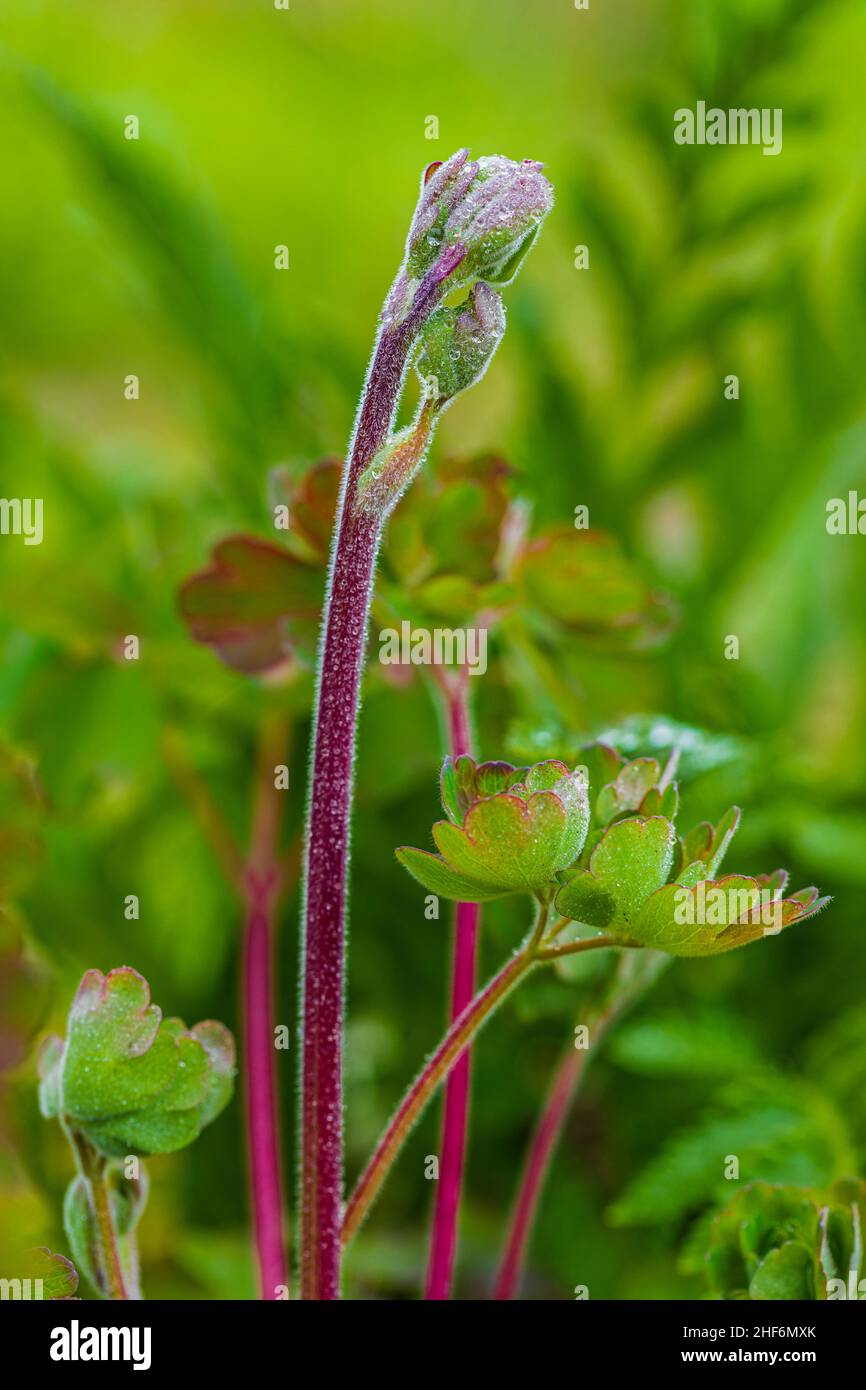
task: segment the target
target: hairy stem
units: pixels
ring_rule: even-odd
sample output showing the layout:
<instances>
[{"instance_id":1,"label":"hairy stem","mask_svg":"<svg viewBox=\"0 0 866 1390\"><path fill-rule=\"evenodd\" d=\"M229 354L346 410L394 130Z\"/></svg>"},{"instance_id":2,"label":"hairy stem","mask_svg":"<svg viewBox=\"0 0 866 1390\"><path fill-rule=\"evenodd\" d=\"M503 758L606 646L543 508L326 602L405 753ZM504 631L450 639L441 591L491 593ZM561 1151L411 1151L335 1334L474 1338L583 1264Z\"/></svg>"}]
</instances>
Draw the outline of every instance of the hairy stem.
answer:
<instances>
[{"instance_id":1,"label":"hairy stem","mask_svg":"<svg viewBox=\"0 0 866 1390\"><path fill-rule=\"evenodd\" d=\"M561 1138L567 1117L589 1060L589 1048L577 1049L571 1041L558 1065L530 1141L492 1294L494 1300L510 1300L515 1296L520 1282L530 1235L554 1154ZM618 1018L648 986L664 965L659 952L625 954L620 961L614 983L605 1001L601 1002L590 1017L594 1045L598 1043Z\"/></svg>"},{"instance_id":2,"label":"hairy stem","mask_svg":"<svg viewBox=\"0 0 866 1390\"><path fill-rule=\"evenodd\" d=\"M544 957L540 949L549 914L549 903L540 903L533 928L523 945L477 995L452 1024L396 1110L347 1204L342 1227L342 1242L346 1245L357 1230L378 1193L408 1134L439 1086L475 1035L517 983ZM575 943L579 950L611 948L621 944L605 935Z\"/></svg>"},{"instance_id":3,"label":"hairy stem","mask_svg":"<svg viewBox=\"0 0 866 1390\"><path fill-rule=\"evenodd\" d=\"M468 1044L506 996L535 963L534 952L529 944L511 958L453 1023L398 1107L347 1204L342 1231L343 1243L348 1243L366 1216L406 1138L440 1084Z\"/></svg>"},{"instance_id":4,"label":"hairy stem","mask_svg":"<svg viewBox=\"0 0 866 1390\"><path fill-rule=\"evenodd\" d=\"M103 1294L108 1300L127 1301L140 1298L140 1293L128 1285L122 1258L119 1239L113 1217L106 1174L108 1160L93 1147L79 1132L64 1123L64 1129L75 1154L78 1169L85 1183L94 1220L97 1247L96 1262Z\"/></svg>"},{"instance_id":5,"label":"hairy stem","mask_svg":"<svg viewBox=\"0 0 866 1390\"><path fill-rule=\"evenodd\" d=\"M100 1243L103 1274L106 1282L106 1290L108 1298L114 1300L129 1300L118 1246L116 1233L110 1207L104 1171L89 1178L89 1187Z\"/></svg>"},{"instance_id":6,"label":"hairy stem","mask_svg":"<svg viewBox=\"0 0 866 1390\"><path fill-rule=\"evenodd\" d=\"M434 266L416 291L410 314L399 323L386 322L379 335L364 388L349 453L336 525L320 650L307 827L302 978L303 1020L301 1099L300 1250L302 1298L331 1300L339 1297L343 1146L342 1125L342 1067L345 955L345 917L354 749L360 685L374 569L382 525L381 516L357 505L359 477L389 437L409 357L418 329L442 296L442 272Z\"/></svg>"},{"instance_id":7,"label":"hairy stem","mask_svg":"<svg viewBox=\"0 0 866 1390\"><path fill-rule=\"evenodd\" d=\"M470 1083L471 1050L467 1048L454 1065L445 1085L439 1175L436 1194L424 1297L429 1300L446 1300L450 1294L456 1250L458 1215L467 1137ZM471 1001L475 991L478 928L480 919L479 904L459 903L455 911L451 989L451 1021L457 1019ZM468 678L461 670L457 684L446 694L450 752L454 757L471 752L468 701Z\"/></svg>"}]
</instances>

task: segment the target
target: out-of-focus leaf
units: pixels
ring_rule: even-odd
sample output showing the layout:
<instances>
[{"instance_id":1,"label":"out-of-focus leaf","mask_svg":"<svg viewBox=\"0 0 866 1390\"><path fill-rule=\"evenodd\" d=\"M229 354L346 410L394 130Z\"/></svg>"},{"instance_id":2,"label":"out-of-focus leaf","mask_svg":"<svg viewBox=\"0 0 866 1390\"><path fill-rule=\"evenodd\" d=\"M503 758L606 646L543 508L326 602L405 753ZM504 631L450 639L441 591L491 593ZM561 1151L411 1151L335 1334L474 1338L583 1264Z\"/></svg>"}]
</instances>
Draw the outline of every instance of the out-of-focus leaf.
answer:
<instances>
[{"instance_id":1,"label":"out-of-focus leaf","mask_svg":"<svg viewBox=\"0 0 866 1390\"><path fill-rule=\"evenodd\" d=\"M659 1077L706 1078L722 1079L760 1066L762 1058L744 1020L716 1010L695 1010L651 1015L621 1025L608 1044L608 1053L619 1065L639 1075Z\"/></svg>"},{"instance_id":2,"label":"out-of-focus leaf","mask_svg":"<svg viewBox=\"0 0 866 1390\"><path fill-rule=\"evenodd\" d=\"M314 659L324 588L322 571L300 561L282 547L254 537L238 535L217 543L208 567L185 582L179 593L179 609L194 639L210 646L227 665L246 674L266 673L288 664L293 657L308 664Z\"/></svg>"},{"instance_id":3,"label":"out-of-focus leaf","mask_svg":"<svg viewBox=\"0 0 866 1390\"><path fill-rule=\"evenodd\" d=\"M5 743L0 743L0 901L11 896L27 883L38 865L42 851L41 829L47 807L47 797L37 777L34 762Z\"/></svg>"},{"instance_id":4,"label":"out-of-focus leaf","mask_svg":"<svg viewBox=\"0 0 866 1390\"><path fill-rule=\"evenodd\" d=\"M319 461L307 470L293 488L289 489L288 501L291 533L305 543L313 557L322 565L326 564L331 544L343 467L342 459L329 458Z\"/></svg>"},{"instance_id":5,"label":"out-of-focus leaf","mask_svg":"<svg viewBox=\"0 0 866 1390\"><path fill-rule=\"evenodd\" d=\"M20 935L9 919L0 910L0 1074L18 1065L26 1054L31 1040L42 1024L50 994L50 983L45 969L29 957Z\"/></svg>"},{"instance_id":6,"label":"out-of-focus leaf","mask_svg":"<svg viewBox=\"0 0 866 1390\"><path fill-rule=\"evenodd\" d=\"M25 1277L41 1281L42 1297L46 1300L61 1301L75 1298L79 1282L78 1274L72 1261L62 1254L52 1252L46 1247L36 1247L27 1253Z\"/></svg>"},{"instance_id":7,"label":"out-of-focus leaf","mask_svg":"<svg viewBox=\"0 0 866 1390\"><path fill-rule=\"evenodd\" d=\"M688 780L732 761L742 756L744 745L741 739L682 723L666 716L651 714L638 714L612 726L606 726L596 732L597 741L610 744L625 756L633 758L661 754L675 748L680 751L676 774L680 780Z\"/></svg>"},{"instance_id":8,"label":"out-of-focus leaf","mask_svg":"<svg viewBox=\"0 0 866 1390\"><path fill-rule=\"evenodd\" d=\"M124 966L104 976L97 969L86 972L70 1009L66 1041L53 1036L45 1041L40 1057L40 1103L46 1117L60 1117L109 1157L170 1152L191 1142L230 1100L234 1074L234 1044L230 1033L220 1024L208 1020L187 1031L180 1019L162 1019L161 1011L151 1003L148 984L136 971Z\"/></svg>"},{"instance_id":9,"label":"out-of-focus leaf","mask_svg":"<svg viewBox=\"0 0 866 1390\"><path fill-rule=\"evenodd\" d=\"M671 614L663 600L652 592L626 559L617 541L606 533L560 526L552 528L528 544L517 564L515 574L523 600L586 635L613 635L639 646L659 638L670 628Z\"/></svg>"},{"instance_id":10,"label":"out-of-focus leaf","mask_svg":"<svg viewBox=\"0 0 866 1390\"><path fill-rule=\"evenodd\" d=\"M508 605L515 598L509 586L499 583L510 522L518 516L509 499L510 470L503 460L490 454L469 458L446 458L433 469L423 472L397 507L386 531L379 585L383 597L400 612L408 607L421 618L425 615L463 622L484 610Z\"/></svg>"},{"instance_id":11,"label":"out-of-focus leaf","mask_svg":"<svg viewBox=\"0 0 866 1390\"><path fill-rule=\"evenodd\" d=\"M690 1127L670 1136L660 1151L630 1184L608 1213L615 1225L654 1225L676 1220L712 1202L730 1201L732 1180L725 1176L728 1155L738 1158L740 1180L822 1187L851 1170L852 1156L850 1141L841 1115L819 1090L774 1075L727 1083L713 1102Z\"/></svg>"}]
</instances>

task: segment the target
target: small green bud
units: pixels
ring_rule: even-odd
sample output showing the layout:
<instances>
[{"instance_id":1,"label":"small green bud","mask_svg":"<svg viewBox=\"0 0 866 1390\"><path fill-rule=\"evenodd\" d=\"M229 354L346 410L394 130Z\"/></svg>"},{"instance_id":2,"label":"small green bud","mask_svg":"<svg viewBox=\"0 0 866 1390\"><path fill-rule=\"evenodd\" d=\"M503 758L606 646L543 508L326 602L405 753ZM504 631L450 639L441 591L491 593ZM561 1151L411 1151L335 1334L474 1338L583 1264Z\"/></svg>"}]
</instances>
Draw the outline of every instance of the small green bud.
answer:
<instances>
[{"instance_id":1,"label":"small green bud","mask_svg":"<svg viewBox=\"0 0 866 1390\"><path fill-rule=\"evenodd\" d=\"M429 398L445 403L475 384L485 373L502 339L505 329L505 310L500 296L485 282L477 282L465 303L455 307L441 307L430 316L420 335L420 348L416 369Z\"/></svg>"},{"instance_id":2,"label":"small green bud","mask_svg":"<svg viewBox=\"0 0 866 1390\"><path fill-rule=\"evenodd\" d=\"M389 514L419 469L430 442L437 413L441 406L432 398L422 402L414 422L388 439L358 480L357 505L360 511L378 516L381 520Z\"/></svg>"}]
</instances>

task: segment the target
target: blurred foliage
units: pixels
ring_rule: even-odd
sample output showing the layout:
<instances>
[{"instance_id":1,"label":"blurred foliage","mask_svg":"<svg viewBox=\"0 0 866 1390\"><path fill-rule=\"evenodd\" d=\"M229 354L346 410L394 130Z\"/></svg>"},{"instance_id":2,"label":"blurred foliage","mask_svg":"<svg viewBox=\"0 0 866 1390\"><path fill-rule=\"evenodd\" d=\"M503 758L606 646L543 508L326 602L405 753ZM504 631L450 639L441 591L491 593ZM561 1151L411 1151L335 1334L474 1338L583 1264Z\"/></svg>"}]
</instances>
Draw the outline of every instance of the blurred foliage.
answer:
<instances>
[{"instance_id":1,"label":"blurred foliage","mask_svg":"<svg viewBox=\"0 0 866 1390\"><path fill-rule=\"evenodd\" d=\"M717 960L675 962L628 1026L589 1072L543 1200L525 1288L529 1297L666 1297L701 1294L695 1230L731 1192L724 1155L739 1153L741 1179L821 1185L862 1168L866 1149L863 888L866 871L866 652L863 539L826 534L826 501L866 487L866 185L862 173L866 15L857 0L635 0L578 13L567 3L420 6L377 0L273 8L165 1L121 11L107 3L7 0L0 24L5 209L0 234L0 444L4 495L44 498L44 543L0 536L0 890L11 936L1 955L35 987L14 992L12 1066L0 1095L0 1263L24 1245L64 1252L59 1204L70 1173L61 1137L38 1119L31 1037L57 1025L81 972L128 963L147 975L170 1013L235 1021L239 914L194 809L203 782L239 841L246 838L258 723L277 699L294 719L286 843L302 822L310 675L278 688L237 675L186 636L175 592L228 534L268 536L278 479L297 481L314 459L343 454L380 304L394 271L420 168L458 147L544 159L558 203L510 302L508 331L493 371L446 416L428 467L433 498L448 457L496 454L538 532L571 524L578 506L673 604L677 621L666 643L637 650L596 643L557 620L497 628L489 674L473 683L479 756L537 760L606 730L626 731L623 753L659 755L674 740L643 744L664 719L713 731L725 753L681 775L687 824L735 801L746 808L737 864L781 863L835 897L831 910L798 931ZM397 843L427 843L441 740L430 692L416 679L398 685L371 663L358 755L347 1069L350 1180L443 1021L448 924L425 921L422 894L392 859ZM573 1015L573 986L550 976L500 1012L478 1047L459 1293L485 1294L525 1142ZM151 1297L226 1298L251 1291L239 1106L234 1103L188 1152L153 1160L150 1208L141 1236L143 1281ZM439 1123L432 1111L419 1128L347 1265L349 1294L415 1297L430 1193L422 1171ZM699 101L784 108L784 151L674 146L672 111ZM281 919L278 1019L296 1026L297 903L286 900ZM482 969L488 971L521 931L517 904L485 906ZM280 1071L292 1173L293 1075ZM397 593L413 538L382 565ZM127 114L140 117L139 141L122 138ZM727 374L740 376L740 399L724 399ZM275 247L286 244L291 269L274 270ZM141 639L137 662L122 655L129 633ZM135 373L141 398L125 399L124 378ZM142 903L137 921L123 914L130 893ZM438 117L439 140L424 139L428 114ZM589 246L589 270L574 269L579 245ZM739 660L723 657L730 634L739 637Z\"/></svg>"},{"instance_id":2,"label":"blurred foliage","mask_svg":"<svg viewBox=\"0 0 866 1390\"><path fill-rule=\"evenodd\" d=\"M755 1182L740 1191L710 1226L706 1265L709 1284L716 1297L754 1301L787 1300L861 1299L866 1289L862 1235L866 1186L861 1180L843 1179L824 1190L812 1191Z\"/></svg>"}]
</instances>

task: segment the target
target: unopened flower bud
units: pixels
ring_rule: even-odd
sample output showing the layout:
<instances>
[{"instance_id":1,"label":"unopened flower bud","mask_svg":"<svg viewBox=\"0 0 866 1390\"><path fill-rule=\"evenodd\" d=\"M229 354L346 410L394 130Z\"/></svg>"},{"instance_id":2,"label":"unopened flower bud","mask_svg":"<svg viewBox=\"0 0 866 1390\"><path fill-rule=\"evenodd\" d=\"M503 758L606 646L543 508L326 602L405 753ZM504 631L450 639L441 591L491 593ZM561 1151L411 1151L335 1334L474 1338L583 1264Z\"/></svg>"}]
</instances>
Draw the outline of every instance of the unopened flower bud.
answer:
<instances>
[{"instance_id":1,"label":"unopened flower bud","mask_svg":"<svg viewBox=\"0 0 866 1390\"><path fill-rule=\"evenodd\" d=\"M473 385L482 377L503 337L505 329L505 310L500 296L485 282L477 282L465 302L457 307L442 307L431 315L420 334L420 351L415 367L429 397L444 404Z\"/></svg>"},{"instance_id":2,"label":"unopened flower bud","mask_svg":"<svg viewBox=\"0 0 866 1390\"><path fill-rule=\"evenodd\" d=\"M460 253L459 263L449 266L444 273L455 287L481 278L503 286L512 280L553 203L553 190L537 161L517 162L502 156L485 156L476 161L469 160L467 150L461 150L443 163L426 170L418 203L407 242L407 272L415 281L435 265L444 252Z\"/></svg>"}]
</instances>

